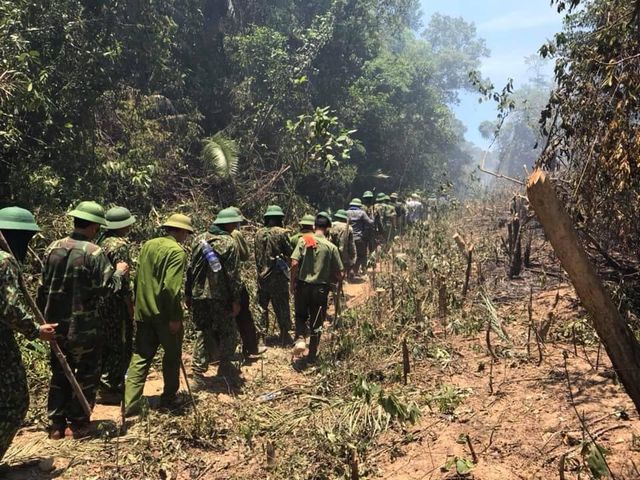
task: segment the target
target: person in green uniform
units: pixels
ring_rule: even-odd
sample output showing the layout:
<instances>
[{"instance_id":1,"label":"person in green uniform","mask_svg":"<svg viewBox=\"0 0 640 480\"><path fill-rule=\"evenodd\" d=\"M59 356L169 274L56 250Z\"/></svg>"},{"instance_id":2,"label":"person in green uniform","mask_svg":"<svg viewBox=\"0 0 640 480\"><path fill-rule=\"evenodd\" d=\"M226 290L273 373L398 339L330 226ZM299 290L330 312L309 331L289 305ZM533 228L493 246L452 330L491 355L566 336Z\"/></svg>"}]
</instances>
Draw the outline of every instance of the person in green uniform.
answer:
<instances>
[{"instance_id":1,"label":"person in green uniform","mask_svg":"<svg viewBox=\"0 0 640 480\"><path fill-rule=\"evenodd\" d=\"M289 268L288 264L292 250L288 232L283 226L284 213L278 205L269 205L264 215L265 226L257 231L255 237L255 255L257 272L258 302L262 310L261 321L261 334L263 338L267 333L269 322L268 305L272 304L280 330L280 341L283 346L290 345L292 341L289 332L291 324L288 289L289 277Z\"/></svg>"},{"instance_id":2,"label":"person in green uniform","mask_svg":"<svg viewBox=\"0 0 640 480\"><path fill-rule=\"evenodd\" d=\"M19 285L20 266L18 262L22 263L26 255L29 242L35 233L41 231L30 211L18 207L8 207L0 210L0 230L5 238L12 253L0 249L0 363L1 367L0 372L0 462L9 447L25 417L29 406L29 393L25 369L22 360L20 351L13 333L18 331L29 340L39 339L46 341L54 340L56 324L37 325L27 306L26 301Z\"/></svg>"},{"instance_id":3,"label":"person in green uniform","mask_svg":"<svg viewBox=\"0 0 640 480\"><path fill-rule=\"evenodd\" d=\"M386 216L388 212L385 202L386 194L380 191L376 197L373 209L374 215L374 220L376 235L376 245L383 245L386 241L388 232L387 227Z\"/></svg>"},{"instance_id":4,"label":"person in green uniform","mask_svg":"<svg viewBox=\"0 0 640 480\"><path fill-rule=\"evenodd\" d=\"M383 200L384 210L384 214L385 232L386 236L385 241L388 243L392 241L395 237L397 230L397 218L395 205L391 203L391 199L389 195L385 195Z\"/></svg>"},{"instance_id":5,"label":"person in green uniform","mask_svg":"<svg viewBox=\"0 0 640 480\"><path fill-rule=\"evenodd\" d=\"M190 217L180 214L172 214L162 226L167 235L149 240L143 245L139 255L135 285L135 301L134 318L136 325L134 348L125 383L125 414L130 415L139 413L144 386L151 364L160 345L164 350L162 369L164 388L161 397L161 406L169 408L174 405L179 387L179 375L181 363L183 328L182 287L187 259L187 255L181 244L185 243L193 231Z\"/></svg>"},{"instance_id":6,"label":"person in green uniform","mask_svg":"<svg viewBox=\"0 0 640 480\"><path fill-rule=\"evenodd\" d=\"M38 305L49 323L57 323L56 340L65 356L89 404L94 404L101 373L101 353L103 345L103 322L98 309L101 300L110 292L119 291L128 271L128 264L119 261L114 268L103 250L93 242L101 226L106 224L104 209L96 202L84 201L68 214L74 220L74 229L70 236L53 242L46 248L42 279L38 292ZM51 357L51 376L48 400L49 434L51 439L59 439L66 435L81 438L91 435L90 419L83 410L58 360L52 352Z\"/></svg>"},{"instance_id":7,"label":"person in green uniform","mask_svg":"<svg viewBox=\"0 0 640 480\"><path fill-rule=\"evenodd\" d=\"M352 268L356 261L356 248L353 229L348 223L348 217L347 212L343 209L338 209L334 215L329 237L332 243L338 247L343 265L347 273L350 273Z\"/></svg>"},{"instance_id":8,"label":"person in green uniform","mask_svg":"<svg viewBox=\"0 0 640 480\"><path fill-rule=\"evenodd\" d=\"M307 235L301 238L292 255L290 288L295 300L295 319L296 337L294 349L294 355L301 355L306 349L305 338L310 331L309 351L305 360L307 364L312 364L316 361L322 326L325 318L327 306L327 300L331 284L340 282L344 274L344 269L338 249L326 237L332 222L324 216L318 215L315 220L315 235Z\"/></svg>"},{"instance_id":9,"label":"person in green uniform","mask_svg":"<svg viewBox=\"0 0 640 480\"><path fill-rule=\"evenodd\" d=\"M366 254L367 258L376 250L376 232L375 217L374 202L375 198L373 192L368 190L363 193L362 198L363 207L362 208L371 221L372 222L369 227L365 232L365 240L367 249ZM366 263L364 270L366 273Z\"/></svg>"},{"instance_id":10,"label":"person in green uniform","mask_svg":"<svg viewBox=\"0 0 640 480\"><path fill-rule=\"evenodd\" d=\"M133 295L130 275L122 281L121 288L108 294L101 303L99 308L100 314L103 319L104 333L104 348L102 354L102 373L97 402L105 404L119 404L122 400L124 392L124 377L132 355L133 333ZM106 212L106 231L99 237L97 244L104 250L112 265L122 262L132 265L131 254L131 246L127 238L129 232L136 219L125 207L114 207Z\"/></svg>"},{"instance_id":11,"label":"person in green uniform","mask_svg":"<svg viewBox=\"0 0 640 480\"><path fill-rule=\"evenodd\" d=\"M240 275L237 242L231 234L242 220L233 208L227 208L220 211L208 231L195 237L192 246L192 254L188 270L185 292L187 303L192 308L194 325L197 331L192 360L194 386L199 389L205 386L204 375L211 361L219 360L217 376L225 378L229 382L235 382L239 377L239 372L232 362L237 344L237 329L234 319L240 312L241 293L243 285Z\"/></svg>"},{"instance_id":12,"label":"person in green uniform","mask_svg":"<svg viewBox=\"0 0 640 480\"><path fill-rule=\"evenodd\" d=\"M396 220L396 229L397 233L401 235L405 232L406 226L406 218L407 212L405 204L400 198L398 194L394 192L390 195L391 205L394 207Z\"/></svg>"},{"instance_id":13,"label":"person in green uniform","mask_svg":"<svg viewBox=\"0 0 640 480\"><path fill-rule=\"evenodd\" d=\"M292 250L296 247L299 240L303 235L308 234L314 234L314 223L315 219L314 215L309 214L305 214L299 221L299 231L290 237L290 241Z\"/></svg>"},{"instance_id":14,"label":"person in green uniform","mask_svg":"<svg viewBox=\"0 0 640 480\"><path fill-rule=\"evenodd\" d=\"M253 316L250 307L250 297L246 282L242 279L242 289L240 299L240 312L235 318L237 327L242 341L242 350L245 361L250 361L253 357L265 353L268 348L264 345L259 345L257 332ZM230 233L236 242L239 262L244 262L248 261L250 257L250 251L249 246L239 226ZM231 206L242 220L243 224L246 220L239 208Z\"/></svg>"}]
</instances>

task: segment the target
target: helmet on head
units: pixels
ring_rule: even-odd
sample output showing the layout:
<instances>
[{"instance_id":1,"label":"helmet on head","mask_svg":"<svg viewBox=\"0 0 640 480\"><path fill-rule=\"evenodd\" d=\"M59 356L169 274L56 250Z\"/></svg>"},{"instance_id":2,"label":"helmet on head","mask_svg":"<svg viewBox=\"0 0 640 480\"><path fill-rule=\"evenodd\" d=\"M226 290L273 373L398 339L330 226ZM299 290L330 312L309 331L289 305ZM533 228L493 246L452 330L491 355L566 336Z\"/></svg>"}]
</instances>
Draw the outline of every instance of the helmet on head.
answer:
<instances>
[{"instance_id":1,"label":"helmet on head","mask_svg":"<svg viewBox=\"0 0 640 480\"><path fill-rule=\"evenodd\" d=\"M219 212L213 224L216 225L222 225L227 224L240 223L243 221L243 217L238 213L238 209L235 207L231 207L223 209Z\"/></svg>"},{"instance_id":2,"label":"helmet on head","mask_svg":"<svg viewBox=\"0 0 640 480\"><path fill-rule=\"evenodd\" d=\"M127 227L131 225L136 222L136 217L132 215L128 209L124 207L113 207L106 212L105 217L107 223L106 228L109 230L116 230Z\"/></svg>"},{"instance_id":3,"label":"helmet on head","mask_svg":"<svg viewBox=\"0 0 640 480\"><path fill-rule=\"evenodd\" d=\"M75 209L74 209L68 213L69 216L105 226L107 225L107 221L105 219L105 212L103 207L99 204L93 201L83 201L78 204Z\"/></svg>"},{"instance_id":4,"label":"helmet on head","mask_svg":"<svg viewBox=\"0 0 640 480\"><path fill-rule=\"evenodd\" d=\"M299 225L304 226L308 226L313 227L315 222L315 217L311 214L305 214L299 221Z\"/></svg>"},{"instance_id":5,"label":"helmet on head","mask_svg":"<svg viewBox=\"0 0 640 480\"><path fill-rule=\"evenodd\" d=\"M347 213L344 209L340 209L336 211L333 217L334 217L334 221L335 219L340 220L344 220L346 221L348 217L347 214Z\"/></svg>"},{"instance_id":6,"label":"helmet on head","mask_svg":"<svg viewBox=\"0 0 640 480\"><path fill-rule=\"evenodd\" d=\"M277 205L269 205L267 208L265 214L264 212L264 217L284 217L285 215L281 207Z\"/></svg>"},{"instance_id":7,"label":"helmet on head","mask_svg":"<svg viewBox=\"0 0 640 480\"><path fill-rule=\"evenodd\" d=\"M374 198L374 195L372 191L371 191L368 190L363 193L362 198L368 199L369 198Z\"/></svg>"},{"instance_id":8,"label":"helmet on head","mask_svg":"<svg viewBox=\"0 0 640 480\"><path fill-rule=\"evenodd\" d=\"M390 199L395 200L399 199L398 198L398 194L394 192L390 195Z\"/></svg>"},{"instance_id":9,"label":"helmet on head","mask_svg":"<svg viewBox=\"0 0 640 480\"><path fill-rule=\"evenodd\" d=\"M385 200L386 194L382 192L381 192L377 194L376 198L376 202L381 202Z\"/></svg>"},{"instance_id":10,"label":"helmet on head","mask_svg":"<svg viewBox=\"0 0 640 480\"><path fill-rule=\"evenodd\" d=\"M40 231L40 229L36 222L32 213L28 210L16 206L0 209L0 230L18 230L36 232Z\"/></svg>"},{"instance_id":11,"label":"helmet on head","mask_svg":"<svg viewBox=\"0 0 640 480\"><path fill-rule=\"evenodd\" d=\"M353 198L350 203L349 206L362 207L363 205L362 201L358 198Z\"/></svg>"},{"instance_id":12,"label":"helmet on head","mask_svg":"<svg viewBox=\"0 0 640 480\"><path fill-rule=\"evenodd\" d=\"M194 232L191 221L191 218L183 214L176 213L169 216L167 220L161 225L163 228L170 227L185 230L192 233Z\"/></svg>"}]
</instances>

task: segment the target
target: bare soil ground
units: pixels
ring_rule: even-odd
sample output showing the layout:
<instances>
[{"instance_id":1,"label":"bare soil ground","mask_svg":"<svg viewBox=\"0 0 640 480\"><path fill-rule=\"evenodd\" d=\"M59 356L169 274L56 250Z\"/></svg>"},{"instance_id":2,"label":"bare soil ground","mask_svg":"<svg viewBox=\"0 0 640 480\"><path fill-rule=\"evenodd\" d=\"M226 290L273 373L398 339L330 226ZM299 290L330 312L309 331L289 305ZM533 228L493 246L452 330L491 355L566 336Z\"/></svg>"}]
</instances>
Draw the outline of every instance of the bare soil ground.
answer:
<instances>
[{"instance_id":1,"label":"bare soil ground","mask_svg":"<svg viewBox=\"0 0 640 480\"><path fill-rule=\"evenodd\" d=\"M572 287L559 278L542 281L537 273L526 272L521 279L509 281L502 276L485 270L484 275L491 275L494 294L492 299L504 338L491 331L489 348L485 329L454 334L434 317L432 346L443 351L442 357L413 358L406 392L425 407L418 424L386 430L368 456L359 460L367 465L367 478L400 479L567 479L590 478L585 467L589 457L588 446L592 440L606 449L606 460L616 479L640 479L640 418L612 372L605 350L582 340L585 313L580 307ZM270 462L290 462L284 446L276 445L277 454L269 453L270 444L243 431L244 439L232 434L244 407L263 405L260 415L283 414L304 405L317 371L296 372L292 367L290 350L271 347L264 358L242 368L244 384L239 391L212 381L210 390L198 394L198 406L215 409L215 432L206 444L194 441L168 460L159 453L171 447L172 437L188 438L189 411L174 421L153 414L148 421L131 422L127 433L118 439L50 442L42 429L28 428L22 430L5 458L14 468L2 477L11 480L64 478L69 479L122 478L113 476L116 461L126 465L140 460L140 449L155 459L156 469L141 478L182 479L280 478L271 474ZM532 319L537 326L551 318L547 337L541 345L542 361L533 335L529 337L528 292L532 291ZM374 293L368 281L344 286L351 308L367 301ZM97 406L92 420L117 425L120 414L118 407ZM448 459L474 460L471 472L464 475L443 467ZM162 390L161 374L153 369L145 389L145 395L156 397ZM554 264L553 254L546 250L536 259L546 268ZM482 301L478 290L462 308L463 312ZM312 471L305 471L295 478L317 478ZM356 351L362 362L367 362L368 351ZM295 430L286 441L296 443ZM324 345L331 340L331 332L323 338ZM35 459L42 460L39 464L24 464ZM158 446L159 438L170 439Z\"/></svg>"}]
</instances>

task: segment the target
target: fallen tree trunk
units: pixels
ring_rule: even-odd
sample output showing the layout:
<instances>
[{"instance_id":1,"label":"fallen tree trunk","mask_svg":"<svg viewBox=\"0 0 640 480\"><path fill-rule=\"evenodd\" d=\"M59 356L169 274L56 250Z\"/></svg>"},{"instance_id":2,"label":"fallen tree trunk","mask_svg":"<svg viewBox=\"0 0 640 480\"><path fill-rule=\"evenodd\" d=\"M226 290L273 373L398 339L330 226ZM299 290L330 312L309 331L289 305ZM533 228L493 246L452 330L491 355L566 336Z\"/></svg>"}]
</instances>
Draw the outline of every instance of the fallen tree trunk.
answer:
<instances>
[{"instance_id":1,"label":"fallen tree trunk","mask_svg":"<svg viewBox=\"0 0 640 480\"><path fill-rule=\"evenodd\" d=\"M640 414L640 345L634 336L630 328L620 314L607 292L579 242L570 218L563 208L550 181L542 170L538 169L530 177L527 184L527 192L530 202L534 209L556 254L572 282L578 295L591 317L594 327L606 350L621 382L634 403L636 409Z\"/></svg>"}]
</instances>

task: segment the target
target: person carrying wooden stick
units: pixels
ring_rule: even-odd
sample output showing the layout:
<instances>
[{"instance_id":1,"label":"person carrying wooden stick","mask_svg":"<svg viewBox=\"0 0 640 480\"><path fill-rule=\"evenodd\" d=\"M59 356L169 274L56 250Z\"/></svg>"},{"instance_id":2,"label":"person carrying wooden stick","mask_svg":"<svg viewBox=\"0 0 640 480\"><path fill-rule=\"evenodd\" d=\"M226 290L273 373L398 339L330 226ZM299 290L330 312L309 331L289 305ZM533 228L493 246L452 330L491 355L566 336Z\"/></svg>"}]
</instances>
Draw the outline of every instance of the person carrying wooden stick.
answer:
<instances>
[{"instance_id":1,"label":"person carrying wooden stick","mask_svg":"<svg viewBox=\"0 0 640 480\"><path fill-rule=\"evenodd\" d=\"M0 461L1 461L25 417L29 406L29 393L25 369L22 361L21 354L14 336L15 331L19 332L29 340L40 339L46 341L53 340L57 324L46 324L38 326L30 312L19 283L19 262L23 262L26 255L29 243L34 234L40 230L30 211L17 207L8 207L0 210L0 230L14 256L10 253L0 249L0 364L2 368L0 372Z\"/></svg>"},{"instance_id":2,"label":"person carrying wooden stick","mask_svg":"<svg viewBox=\"0 0 640 480\"><path fill-rule=\"evenodd\" d=\"M101 225L106 225L104 208L95 202L84 201L68 214L74 221L73 233L50 244L45 253L42 281L38 290L38 306L48 321L60 323L56 333L56 340L65 356L90 406L94 404L101 373L101 351L103 343L103 325L98 310L99 302L110 291L118 291L128 272L128 264L120 261L114 269L104 251L92 241L97 235ZM48 398L49 435L51 439L60 439L67 435L82 439L91 434L90 419L78 399L60 363L52 352L51 363L52 374Z\"/></svg>"},{"instance_id":3,"label":"person carrying wooden stick","mask_svg":"<svg viewBox=\"0 0 640 480\"><path fill-rule=\"evenodd\" d=\"M293 353L300 356L306 349L305 337L310 333L309 349L308 354L301 366L305 366L316 362L322 327L326 313L328 296L332 283L337 283L343 278L344 269L338 248L326 238L332 223L326 215L318 214L315 220L315 235L305 235L299 241L292 255L290 288L295 300L295 328L296 338Z\"/></svg>"}]
</instances>

